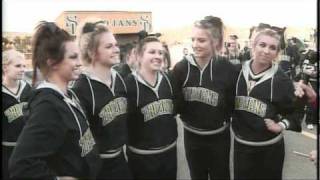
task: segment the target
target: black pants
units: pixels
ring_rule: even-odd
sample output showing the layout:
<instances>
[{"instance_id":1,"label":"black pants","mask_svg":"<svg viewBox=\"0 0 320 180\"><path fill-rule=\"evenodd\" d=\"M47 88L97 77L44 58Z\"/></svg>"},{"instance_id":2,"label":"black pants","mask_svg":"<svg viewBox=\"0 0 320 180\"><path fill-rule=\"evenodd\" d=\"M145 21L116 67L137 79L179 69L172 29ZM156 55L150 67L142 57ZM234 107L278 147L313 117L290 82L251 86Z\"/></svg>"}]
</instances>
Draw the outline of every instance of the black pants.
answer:
<instances>
[{"instance_id":1,"label":"black pants","mask_svg":"<svg viewBox=\"0 0 320 180\"><path fill-rule=\"evenodd\" d=\"M127 162L124 156L124 155L123 151L120 155L114 158L108 158L102 159L102 165L97 178L98 180L102 179L100 180L107 179L105 180L122 179L132 179L132 176Z\"/></svg>"},{"instance_id":2,"label":"black pants","mask_svg":"<svg viewBox=\"0 0 320 180\"><path fill-rule=\"evenodd\" d=\"M308 104L307 106L306 104L306 108L305 112L306 116L306 121L305 119L306 124L317 124L317 110L313 108L312 108L310 104Z\"/></svg>"},{"instance_id":3,"label":"black pants","mask_svg":"<svg viewBox=\"0 0 320 180\"><path fill-rule=\"evenodd\" d=\"M0 179L6 180L10 179L9 176L9 172L8 167L9 159L13 151L14 147L8 146L2 146L2 178Z\"/></svg>"},{"instance_id":4,"label":"black pants","mask_svg":"<svg viewBox=\"0 0 320 180\"><path fill-rule=\"evenodd\" d=\"M128 160L129 166L132 172L134 179L138 180L145 179L155 180L156 179L175 180L177 175L177 148L175 147L165 152L159 154L145 155L137 154L127 149Z\"/></svg>"},{"instance_id":5,"label":"black pants","mask_svg":"<svg viewBox=\"0 0 320 180\"><path fill-rule=\"evenodd\" d=\"M185 145L186 157L190 171L191 178L195 180L196 179L203 179L207 180L209 175L211 179L230 179L229 163L230 141L230 133L228 128L221 133L212 135L198 135L190 132L184 129L184 137Z\"/></svg>"},{"instance_id":6,"label":"black pants","mask_svg":"<svg viewBox=\"0 0 320 180\"><path fill-rule=\"evenodd\" d=\"M309 102L306 106L305 112L306 116L306 121L305 119L306 124L317 124L318 120L316 119L318 119L317 114L317 108L313 108L310 104ZM315 81L311 81L310 84L311 84L313 89L316 91L317 89L316 90L317 86L317 83Z\"/></svg>"},{"instance_id":7,"label":"black pants","mask_svg":"<svg viewBox=\"0 0 320 180\"><path fill-rule=\"evenodd\" d=\"M278 180L282 179L282 172L284 160L284 154L285 150L284 145L284 141L283 139L278 142L274 144L266 146L250 146L239 143L235 139L234 144L234 180L266 179Z\"/></svg>"}]
</instances>

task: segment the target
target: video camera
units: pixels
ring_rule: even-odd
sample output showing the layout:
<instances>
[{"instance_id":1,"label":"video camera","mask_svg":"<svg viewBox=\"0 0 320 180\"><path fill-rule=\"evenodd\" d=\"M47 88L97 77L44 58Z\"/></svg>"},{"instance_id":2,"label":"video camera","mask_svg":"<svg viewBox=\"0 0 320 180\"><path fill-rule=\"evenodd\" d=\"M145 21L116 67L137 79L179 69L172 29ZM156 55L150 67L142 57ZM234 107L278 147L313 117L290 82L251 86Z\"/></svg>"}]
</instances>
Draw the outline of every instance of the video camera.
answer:
<instances>
[{"instance_id":1,"label":"video camera","mask_svg":"<svg viewBox=\"0 0 320 180\"><path fill-rule=\"evenodd\" d=\"M309 80L312 75L316 70L316 66L315 64L311 64L309 60L307 59L306 59L303 61L302 68L301 78L305 84L308 84L309 82Z\"/></svg>"}]
</instances>

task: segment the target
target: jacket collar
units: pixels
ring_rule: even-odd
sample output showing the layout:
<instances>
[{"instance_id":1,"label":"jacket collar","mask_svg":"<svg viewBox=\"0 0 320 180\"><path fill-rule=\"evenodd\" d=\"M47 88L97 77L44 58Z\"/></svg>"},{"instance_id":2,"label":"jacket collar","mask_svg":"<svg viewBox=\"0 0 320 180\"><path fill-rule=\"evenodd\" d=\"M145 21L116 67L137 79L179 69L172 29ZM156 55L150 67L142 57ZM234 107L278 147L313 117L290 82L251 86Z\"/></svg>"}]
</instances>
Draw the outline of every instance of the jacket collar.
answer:
<instances>
[{"instance_id":1,"label":"jacket collar","mask_svg":"<svg viewBox=\"0 0 320 180\"><path fill-rule=\"evenodd\" d=\"M192 54L185 56L185 58L190 64L199 68L200 70L198 63L197 63L195 58L193 54ZM213 60L213 59L212 57L204 67L202 70L206 69L206 68Z\"/></svg>"},{"instance_id":2,"label":"jacket collar","mask_svg":"<svg viewBox=\"0 0 320 180\"><path fill-rule=\"evenodd\" d=\"M255 77L261 76L261 77L257 83L256 82L255 86L273 77L276 72L277 72L278 68L278 64L274 63L272 63L272 66L267 70L261 74L255 76L250 67L250 63L251 64L253 60L251 59L250 61L246 61L243 65L242 68L243 74L247 84L248 87L249 83L249 75L250 75L254 77L257 76Z\"/></svg>"},{"instance_id":3,"label":"jacket collar","mask_svg":"<svg viewBox=\"0 0 320 180\"><path fill-rule=\"evenodd\" d=\"M147 82L146 82L142 76L136 71L133 71L132 74L136 79L138 81L148 87L154 91L158 91L160 85L162 80L163 76L161 72L157 72L157 81L155 85L156 86L152 86Z\"/></svg>"},{"instance_id":4,"label":"jacket collar","mask_svg":"<svg viewBox=\"0 0 320 180\"><path fill-rule=\"evenodd\" d=\"M53 90L59 94L63 97L65 97L65 95L61 89L56 85L47 81L42 81L37 87L36 89L41 89L48 88Z\"/></svg>"},{"instance_id":5,"label":"jacket collar","mask_svg":"<svg viewBox=\"0 0 320 180\"><path fill-rule=\"evenodd\" d=\"M85 76L89 77L89 79L97 81L105 85L106 85L101 79L91 73L87 72L88 71L83 71L82 74L87 75ZM111 73L112 83L116 82L114 81L116 77L117 74L116 69L115 71L112 67L111 69Z\"/></svg>"},{"instance_id":6,"label":"jacket collar","mask_svg":"<svg viewBox=\"0 0 320 180\"><path fill-rule=\"evenodd\" d=\"M19 88L16 94L11 91L5 86L2 83L2 92L11 96L18 100L19 100L20 97L24 89L27 84L24 80L19 80Z\"/></svg>"},{"instance_id":7,"label":"jacket collar","mask_svg":"<svg viewBox=\"0 0 320 180\"><path fill-rule=\"evenodd\" d=\"M45 88L53 90L53 91L58 93L63 98L64 102L70 105L71 105L80 111L84 117L86 117L84 112L77 97L73 92L68 90L70 95L69 97L65 95L61 89L59 87L52 83L45 81L44 81L38 85L36 89L45 89Z\"/></svg>"},{"instance_id":8,"label":"jacket collar","mask_svg":"<svg viewBox=\"0 0 320 180\"><path fill-rule=\"evenodd\" d=\"M108 87L108 89L110 89L114 96L115 92L114 91L115 87L115 83L116 77L118 73L115 69L111 68L111 76L112 80L110 88L108 85L107 85L99 78L91 73L85 71L81 73L83 74L90 79L98 82Z\"/></svg>"}]
</instances>

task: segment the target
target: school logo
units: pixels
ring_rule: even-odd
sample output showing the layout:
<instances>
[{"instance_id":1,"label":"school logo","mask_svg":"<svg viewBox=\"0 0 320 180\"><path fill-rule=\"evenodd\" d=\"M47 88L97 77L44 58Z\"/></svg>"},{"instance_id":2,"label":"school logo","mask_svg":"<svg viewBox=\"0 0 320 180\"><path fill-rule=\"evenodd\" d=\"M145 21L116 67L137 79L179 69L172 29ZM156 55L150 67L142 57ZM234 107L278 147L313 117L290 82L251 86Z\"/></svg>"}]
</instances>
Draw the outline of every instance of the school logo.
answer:
<instances>
[{"instance_id":1,"label":"school logo","mask_svg":"<svg viewBox=\"0 0 320 180\"><path fill-rule=\"evenodd\" d=\"M158 116L166 114L173 114L173 101L170 99L161 99L161 100L153 102L145 106L141 109L141 111L144 116L144 122L146 122Z\"/></svg>"},{"instance_id":2,"label":"school logo","mask_svg":"<svg viewBox=\"0 0 320 180\"><path fill-rule=\"evenodd\" d=\"M111 122L118 116L126 113L127 111L127 99L123 97L119 97L111 101L103 107L100 113L99 112L99 116L102 120L102 125L105 126Z\"/></svg>"},{"instance_id":3,"label":"school logo","mask_svg":"<svg viewBox=\"0 0 320 180\"><path fill-rule=\"evenodd\" d=\"M83 136L80 138L79 143L80 146L82 150L81 153L81 157L83 157L87 155L93 148L94 144L95 146L95 141L92 134L90 129L88 127L87 129Z\"/></svg>"},{"instance_id":4,"label":"school logo","mask_svg":"<svg viewBox=\"0 0 320 180\"><path fill-rule=\"evenodd\" d=\"M183 88L183 93L185 101L196 101L204 103L215 107L216 106L218 105L219 94L214 91L201 87L185 87L187 88Z\"/></svg>"},{"instance_id":5,"label":"school logo","mask_svg":"<svg viewBox=\"0 0 320 180\"><path fill-rule=\"evenodd\" d=\"M8 119L8 123L10 123L22 116L23 116L23 107L27 105L27 102L21 102L23 103L16 104L10 107L4 111L4 114L7 118Z\"/></svg>"},{"instance_id":6,"label":"school logo","mask_svg":"<svg viewBox=\"0 0 320 180\"><path fill-rule=\"evenodd\" d=\"M257 99L251 97L245 96L236 96L235 101L235 109L238 110L243 110L257 115L263 118L264 116L265 118L267 108L267 104Z\"/></svg>"}]
</instances>

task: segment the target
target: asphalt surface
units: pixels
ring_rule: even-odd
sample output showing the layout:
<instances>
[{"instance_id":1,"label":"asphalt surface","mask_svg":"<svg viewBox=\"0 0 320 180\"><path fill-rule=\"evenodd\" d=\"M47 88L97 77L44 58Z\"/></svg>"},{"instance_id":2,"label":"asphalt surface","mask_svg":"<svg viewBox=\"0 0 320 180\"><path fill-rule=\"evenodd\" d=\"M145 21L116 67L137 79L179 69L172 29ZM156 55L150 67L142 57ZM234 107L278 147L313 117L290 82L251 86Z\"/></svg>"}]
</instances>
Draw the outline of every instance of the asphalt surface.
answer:
<instances>
[{"instance_id":1,"label":"asphalt surface","mask_svg":"<svg viewBox=\"0 0 320 180\"><path fill-rule=\"evenodd\" d=\"M305 123L303 123L303 133L298 133L290 131L286 131L284 134L285 138L285 159L283 173L283 180L317 180L317 168L314 163L309 160L308 158L294 154L293 151L296 151L302 153L309 154L311 150L315 150L317 145L316 137L317 129L309 130L306 127ZM178 130L179 134L178 139L178 166L177 179L181 180L190 179L190 175L188 167L185 156L185 152L183 142L183 128L180 118L177 119L178 125Z\"/></svg>"}]
</instances>

